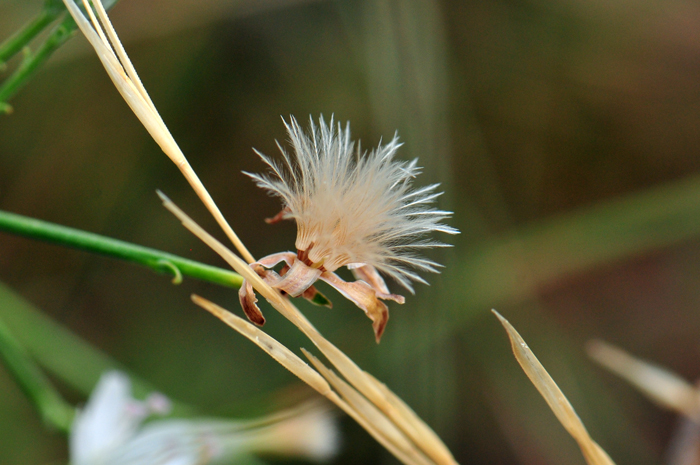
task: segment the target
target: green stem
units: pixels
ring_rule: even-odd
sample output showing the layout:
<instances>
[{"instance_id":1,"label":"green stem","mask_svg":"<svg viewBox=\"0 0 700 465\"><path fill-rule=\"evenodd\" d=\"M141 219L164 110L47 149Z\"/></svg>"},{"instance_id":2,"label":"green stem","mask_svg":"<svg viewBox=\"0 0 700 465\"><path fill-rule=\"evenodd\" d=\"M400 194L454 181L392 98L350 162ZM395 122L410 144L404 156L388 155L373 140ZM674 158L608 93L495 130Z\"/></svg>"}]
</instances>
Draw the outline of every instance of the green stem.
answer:
<instances>
[{"instance_id":1,"label":"green stem","mask_svg":"<svg viewBox=\"0 0 700 465\"><path fill-rule=\"evenodd\" d=\"M67 246L124 260L139 264L159 273L168 273L174 275L173 283L178 284L183 275L229 287L238 288L242 282L242 277L234 272L204 264L161 251L98 235L7 212L0 210L0 230L26 237Z\"/></svg>"},{"instance_id":2,"label":"green stem","mask_svg":"<svg viewBox=\"0 0 700 465\"><path fill-rule=\"evenodd\" d=\"M4 322L0 319L0 357L23 391L35 405L45 423L52 426L61 431L69 432L74 413L74 408L63 399L43 373L31 359L25 350L13 336Z\"/></svg>"},{"instance_id":3,"label":"green stem","mask_svg":"<svg viewBox=\"0 0 700 465\"><path fill-rule=\"evenodd\" d=\"M71 17L68 17L62 21L33 55L29 53L27 48L27 53L22 63L16 71L5 80L0 88L0 110L6 113L10 113L12 109L10 105L6 103L33 75L38 68L62 45L74 34L77 29L76 25Z\"/></svg>"},{"instance_id":4,"label":"green stem","mask_svg":"<svg viewBox=\"0 0 700 465\"><path fill-rule=\"evenodd\" d=\"M0 67L18 52L26 46L45 28L50 24L63 12L65 12L65 8L60 0L47 0L41 12L32 20L10 37L0 44Z\"/></svg>"},{"instance_id":5,"label":"green stem","mask_svg":"<svg viewBox=\"0 0 700 465\"><path fill-rule=\"evenodd\" d=\"M68 16L54 29L33 55L25 45L57 17L65 8L60 0L46 0L44 10L30 23L0 46L0 53L5 53L8 57L13 55L22 48L25 50L25 56L20 66L0 85L0 113L12 113L12 108L7 102L34 74L38 68L46 62L55 51L74 35L77 30L77 26L72 17ZM105 0L103 5L107 11L119 0ZM0 64L5 63L0 54Z\"/></svg>"}]
</instances>

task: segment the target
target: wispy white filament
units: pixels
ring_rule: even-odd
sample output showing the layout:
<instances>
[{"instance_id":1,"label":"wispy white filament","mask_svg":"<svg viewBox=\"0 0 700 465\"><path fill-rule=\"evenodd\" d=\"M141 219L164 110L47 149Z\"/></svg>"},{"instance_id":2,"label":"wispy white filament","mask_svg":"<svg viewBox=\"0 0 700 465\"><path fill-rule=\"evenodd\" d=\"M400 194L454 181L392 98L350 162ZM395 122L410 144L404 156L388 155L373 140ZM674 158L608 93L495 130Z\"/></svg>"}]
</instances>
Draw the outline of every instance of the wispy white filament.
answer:
<instances>
[{"instance_id":1,"label":"wispy white filament","mask_svg":"<svg viewBox=\"0 0 700 465\"><path fill-rule=\"evenodd\" d=\"M415 271L437 272L438 264L417 254L422 249L447 245L424 237L433 230L453 234L459 231L440 222L452 213L435 209L431 205L441 193L436 191L437 184L417 189L412 188L412 179L421 172L416 159L410 162L398 161L394 159L400 144L397 137L367 153L359 153L350 138L349 124L343 129L332 122L327 125L321 117L318 127L311 121L309 133L304 132L292 117L289 123L285 122L293 149L292 156L280 147L285 163L279 164L263 154L257 153L272 170L272 176L247 173L261 187L281 198L290 218L295 220L298 228L296 246L299 251L307 251L309 260L316 266L331 272L342 266L370 265L394 279L412 292L411 280L425 282Z\"/></svg>"}]
</instances>

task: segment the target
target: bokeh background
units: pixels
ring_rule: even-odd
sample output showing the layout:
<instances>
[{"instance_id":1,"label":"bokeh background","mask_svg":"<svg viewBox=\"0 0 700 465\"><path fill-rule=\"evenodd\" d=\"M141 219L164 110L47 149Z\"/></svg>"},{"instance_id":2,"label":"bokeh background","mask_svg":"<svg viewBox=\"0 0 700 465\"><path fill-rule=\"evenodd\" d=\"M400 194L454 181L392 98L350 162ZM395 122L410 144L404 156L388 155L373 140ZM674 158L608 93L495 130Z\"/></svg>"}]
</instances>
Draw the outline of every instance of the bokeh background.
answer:
<instances>
[{"instance_id":1,"label":"bokeh background","mask_svg":"<svg viewBox=\"0 0 700 465\"><path fill-rule=\"evenodd\" d=\"M460 463L517 464L584 464L581 454L513 360L505 333L488 310L495 307L514 324L571 400L590 432L618 463L663 464L679 421L585 358L584 345L590 338L604 339L694 380L700 373L700 5L686 0L467 0L434 2L415 0L276 1L228 0L121 0L110 15L165 122L229 221L255 257L293 248L293 224L269 226L262 222L280 207L240 172L264 170L251 148L275 155L275 140L286 141L280 114L350 121L353 134L367 149L399 132L402 159L418 157L424 170L417 184L440 182L445 192L438 205L455 213L449 222L463 233L446 239L456 247L430 254L447 267L401 306L391 305L391 319L381 345L375 345L369 320L330 289L323 289L336 305L330 311L299 302L300 308L327 337L406 400L444 439ZM12 100L14 114L0 117L0 209L118 238L220 266L225 265L163 209L154 191L160 188L206 228L224 237L174 165L165 157L121 99L84 38L78 35ZM0 280L34 306L165 393L209 415L245 416L265 413L306 388L268 356L189 301L194 292L239 312L236 291L189 279L174 287L169 277L114 260L0 233ZM0 368L0 463L64 463L68 454L64 437L47 429L6 371ZM341 419L345 444L334 463L395 463L394 459L349 419ZM7 37L41 9L41 0L1 0L0 36ZM266 304L267 331L293 349L311 344ZM52 374L65 396L78 404L86 394Z\"/></svg>"}]
</instances>

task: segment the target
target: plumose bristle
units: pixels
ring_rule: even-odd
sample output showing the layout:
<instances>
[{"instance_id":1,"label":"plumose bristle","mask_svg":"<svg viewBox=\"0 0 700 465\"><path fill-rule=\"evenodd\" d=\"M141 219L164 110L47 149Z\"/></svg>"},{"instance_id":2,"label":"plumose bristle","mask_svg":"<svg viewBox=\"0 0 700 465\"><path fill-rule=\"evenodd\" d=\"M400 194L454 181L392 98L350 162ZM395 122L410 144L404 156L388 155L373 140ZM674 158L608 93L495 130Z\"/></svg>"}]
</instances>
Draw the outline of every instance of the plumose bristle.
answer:
<instances>
[{"instance_id":1,"label":"plumose bristle","mask_svg":"<svg viewBox=\"0 0 700 465\"><path fill-rule=\"evenodd\" d=\"M282 199L286 218L293 218L297 224L296 248L301 252L306 252L311 263L328 271L333 271L342 266L356 267L366 264L393 278L413 293L411 281L425 282L415 271L436 272L440 265L416 254L421 249L447 245L424 238L434 230L456 235L457 230L440 222L452 213L430 207L442 192L436 192L437 184L415 189L411 185L413 178L421 172L416 159L410 162L394 160L400 144L396 135L388 144L380 145L370 152L360 153L350 139L349 123L344 130L339 124L335 127L332 119L328 126L321 117L317 127L311 119L309 132L305 133L293 117L286 125L293 151L291 156L280 146L285 161L280 165L262 153L256 152L271 169L273 176L246 173L261 187Z\"/></svg>"}]
</instances>

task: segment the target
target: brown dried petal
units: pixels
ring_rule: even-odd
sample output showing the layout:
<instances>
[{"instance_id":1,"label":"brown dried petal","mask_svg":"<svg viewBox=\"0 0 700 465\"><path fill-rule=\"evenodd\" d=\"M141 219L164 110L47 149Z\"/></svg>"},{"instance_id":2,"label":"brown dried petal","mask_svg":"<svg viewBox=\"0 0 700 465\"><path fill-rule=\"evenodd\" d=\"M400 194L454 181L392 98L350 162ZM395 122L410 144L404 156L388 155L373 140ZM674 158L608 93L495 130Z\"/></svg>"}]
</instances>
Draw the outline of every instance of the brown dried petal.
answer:
<instances>
[{"instance_id":1,"label":"brown dried petal","mask_svg":"<svg viewBox=\"0 0 700 465\"><path fill-rule=\"evenodd\" d=\"M343 295L364 311L369 318L373 321L373 327L377 343L379 343L389 318L388 307L377 298L377 293L370 285L363 281L359 281L348 283L339 278L335 273L329 272L324 272L320 278L338 290Z\"/></svg>"},{"instance_id":2,"label":"brown dried petal","mask_svg":"<svg viewBox=\"0 0 700 465\"><path fill-rule=\"evenodd\" d=\"M249 320L253 323L259 326L263 326L266 321L259 308L256 304L257 298L251 284L246 280L244 280L239 291L239 299L243 310Z\"/></svg>"}]
</instances>

